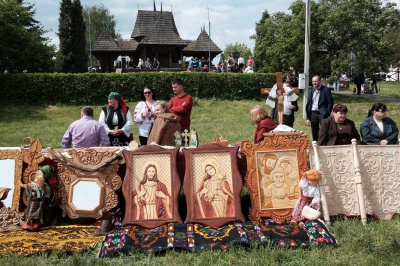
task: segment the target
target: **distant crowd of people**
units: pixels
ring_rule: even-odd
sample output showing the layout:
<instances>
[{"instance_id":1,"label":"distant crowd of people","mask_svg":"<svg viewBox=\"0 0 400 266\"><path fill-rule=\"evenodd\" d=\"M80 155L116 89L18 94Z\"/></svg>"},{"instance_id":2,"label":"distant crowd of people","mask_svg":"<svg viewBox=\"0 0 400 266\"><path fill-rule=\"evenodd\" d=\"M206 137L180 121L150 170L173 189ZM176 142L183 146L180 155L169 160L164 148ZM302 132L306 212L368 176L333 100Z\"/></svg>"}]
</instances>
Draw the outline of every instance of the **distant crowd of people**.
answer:
<instances>
[{"instance_id":1,"label":"distant crowd of people","mask_svg":"<svg viewBox=\"0 0 400 266\"><path fill-rule=\"evenodd\" d=\"M160 64L157 58L155 56L152 62L149 57L148 59L147 57L146 61L142 61L144 60L140 57L137 64L135 63L133 58L130 58L129 62L128 60L128 69L136 69L134 68L141 69L158 69L160 68Z\"/></svg>"},{"instance_id":2,"label":"distant crowd of people","mask_svg":"<svg viewBox=\"0 0 400 266\"><path fill-rule=\"evenodd\" d=\"M213 65L209 60L209 58L205 59L205 57L200 58L200 59L196 57L192 57L188 63L187 70L188 72L197 71L205 72L226 73L254 73L253 66L253 60L250 55L248 59L246 65L244 59L241 55L236 61L230 53L227 58L221 61L217 65ZM210 67L210 63L212 64Z\"/></svg>"}]
</instances>

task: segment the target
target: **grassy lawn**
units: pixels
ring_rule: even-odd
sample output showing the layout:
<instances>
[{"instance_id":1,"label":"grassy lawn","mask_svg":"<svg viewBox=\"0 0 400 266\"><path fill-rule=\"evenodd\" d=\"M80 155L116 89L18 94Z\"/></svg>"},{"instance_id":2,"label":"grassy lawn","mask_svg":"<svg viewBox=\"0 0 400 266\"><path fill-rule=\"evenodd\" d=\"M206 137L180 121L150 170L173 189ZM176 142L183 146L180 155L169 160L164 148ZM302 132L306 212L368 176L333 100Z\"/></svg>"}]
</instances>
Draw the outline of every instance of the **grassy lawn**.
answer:
<instances>
[{"instance_id":1,"label":"grassy lawn","mask_svg":"<svg viewBox=\"0 0 400 266\"><path fill-rule=\"evenodd\" d=\"M15 256L9 257L0 254L0 265L211 265L351 265L397 265L400 258L400 218L397 217L390 221L369 221L367 226L363 226L360 220L351 220L341 219L333 220L331 229L340 244L336 247L324 247L305 249L289 249L266 247L261 247L250 249L238 247L233 248L227 252L220 251L191 253L187 252L169 251L163 254L135 253L130 256L122 256L111 259L95 259L96 251L91 251L86 253L67 255L59 250L47 255L39 255L27 258ZM58 105L54 106L0 106L0 147L19 147L23 138L30 136L35 137L39 135L44 148L48 147L61 148L61 137L72 121L79 119L81 106L73 106ZM219 133L232 144L242 140L253 140L254 128L249 121L249 110L256 105L262 105L269 110L264 101L227 101L195 99L192 117L192 127L198 131L200 144L211 142ZM349 109L348 117L358 125L366 118L367 112L376 100L374 97L354 97L344 94L334 94L335 103L341 103L347 105ZM397 101L382 101L388 105L388 114L400 127L400 82L381 82L379 95L397 97ZM295 128L303 131L311 137L311 129L306 127L300 110L296 115ZM102 106L93 106L95 110L95 115L97 118ZM299 99L299 108L303 108L303 94ZM137 140L137 125L132 129ZM136 104L130 101L129 105L132 111Z\"/></svg>"}]
</instances>

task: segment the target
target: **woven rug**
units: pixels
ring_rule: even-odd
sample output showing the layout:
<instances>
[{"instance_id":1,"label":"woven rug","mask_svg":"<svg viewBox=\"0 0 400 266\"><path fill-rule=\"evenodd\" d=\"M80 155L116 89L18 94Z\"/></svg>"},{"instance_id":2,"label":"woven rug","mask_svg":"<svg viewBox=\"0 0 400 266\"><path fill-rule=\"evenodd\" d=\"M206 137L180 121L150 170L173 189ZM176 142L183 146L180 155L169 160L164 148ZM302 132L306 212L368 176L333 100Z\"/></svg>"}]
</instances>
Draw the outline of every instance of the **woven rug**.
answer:
<instances>
[{"instance_id":1,"label":"woven rug","mask_svg":"<svg viewBox=\"0 0 400 266\"><path fill-rule=\"evenodd\" d=\"M132 252L148 251L155 252L164 251L170 249L182 249L192 251L219 249L225 250L234 245L241 245L249 247L256 247L260 245L266 245L288 247L306 247L320 245L336 245L336 240L326 227L323 222L319 221L307 222L300 227L295 224L285 224L277 223L270 219L265 220L260 223L254 223L249 221L244 223L232 223L217 229L197 224L184 224L172 223L152 229L148 229L137 226L122 226L119 220L115 221L116 230L111 234L106 235L101 245L99 257L112 257L119 253L128 254Z\"/></svg>"},{"instance_id":2,"label":"woven rug","mask_svg":"<svg viewBox=\"0 0 400 266\"><path fill-rule=\"evenodd\" d=\"M73 252L82 252L94 248L103 237L102 236L98 237L94 236L94 232L99 228L95 226L79 226L72 225L68 226L57 226L41 228L39 232L30 232L22 230L17 230L6 232L0 232L0 254L5 255L22 255L27 256L35 254L51 252L53 250L61 250L68 253Z\"/></svg>"}]
</instances>

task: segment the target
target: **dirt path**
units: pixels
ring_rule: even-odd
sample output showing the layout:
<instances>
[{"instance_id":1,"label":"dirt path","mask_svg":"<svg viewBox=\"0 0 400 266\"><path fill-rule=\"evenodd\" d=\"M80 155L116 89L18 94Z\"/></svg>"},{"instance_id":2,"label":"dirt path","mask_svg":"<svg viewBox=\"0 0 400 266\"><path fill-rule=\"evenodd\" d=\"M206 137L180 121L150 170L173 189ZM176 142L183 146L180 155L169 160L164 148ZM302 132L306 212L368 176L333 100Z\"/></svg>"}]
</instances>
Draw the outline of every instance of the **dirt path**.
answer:
<instances>
[{"instance_id":1,"label":"dirt path","mask_svg":"<svg viewBox=\"0 0 400 266\"><path fill-rule=\"evenodd\" d=\"M379 94L361 94L363 93L359 94L361 95L353 94L353 92L349 90L347 91L332 91L333 94L344 95L351 97L358 98L363 98L374 99L375 102L383 102L383 103L387 102L396 103L400 104L400 98L386 96L382 96L378 93Z\"/></svg>"}]
</instances>

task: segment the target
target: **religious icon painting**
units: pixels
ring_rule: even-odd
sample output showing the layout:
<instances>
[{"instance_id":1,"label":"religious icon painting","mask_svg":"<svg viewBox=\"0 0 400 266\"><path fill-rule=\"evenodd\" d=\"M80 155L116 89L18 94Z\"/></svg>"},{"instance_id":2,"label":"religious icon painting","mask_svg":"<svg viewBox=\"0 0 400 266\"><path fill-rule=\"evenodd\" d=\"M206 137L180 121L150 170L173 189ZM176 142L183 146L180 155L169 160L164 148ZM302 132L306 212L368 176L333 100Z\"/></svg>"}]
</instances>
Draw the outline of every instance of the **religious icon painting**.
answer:
<instances>
[{"instance_id":1,"label":"religious icon painting","mask_svg":"<svg viewBox=\"0 0 400 266\"><path fill-rule=\"evenodd\" d=\"M154 228L167 223L182 222L179 214L178 199L181 183L176 167L176 160L178 149L167 149L153 145L147 145L133 151L123 150L126 163L126 174L123 183L123 194L125 201L125 216L123 221L123 225L133 224L148 228Z\"/></svg>"},{"instance_id":2,"label":"religious icon painting","mask_svg":"<svg viewBox=\"0 0 400 266\"><path fill-rule=\"evenodd\" d=\"M187 215L185 223L197 223L213 227L219 227L231 222L237 221L242 222L245 220L241 210L241 203L240 194L243 182L237 166L237 155L238 147L226 147L216 144L206 144L193 149L184 149L183 152L185 156L186 170L183 184L187 207Z\"/></svg>"},{"instance_id":3,"label":"religious icon painting","mask_svg":"<svg viewBox=\"0 0 400 266\"><path fill-rule=\"evenodd\" d=\"M261 143L253 144L248 141L241 142L241 151L246 155L247 165L247 171L245 179L245 183L249 190L251 202L251 208L249 216L250 220L258 221L264 218L272 218L284 221L291 219L293 209L297 201L301 196L299 182L303 173L309 170L307 163L307 159L306 154L309 147L309 141L306 135L299 133L285 133L268 134Z\"/></svg>"}]
</instances>

